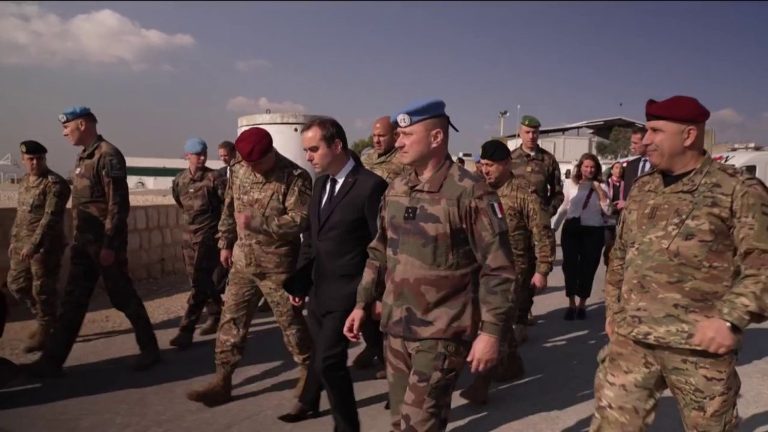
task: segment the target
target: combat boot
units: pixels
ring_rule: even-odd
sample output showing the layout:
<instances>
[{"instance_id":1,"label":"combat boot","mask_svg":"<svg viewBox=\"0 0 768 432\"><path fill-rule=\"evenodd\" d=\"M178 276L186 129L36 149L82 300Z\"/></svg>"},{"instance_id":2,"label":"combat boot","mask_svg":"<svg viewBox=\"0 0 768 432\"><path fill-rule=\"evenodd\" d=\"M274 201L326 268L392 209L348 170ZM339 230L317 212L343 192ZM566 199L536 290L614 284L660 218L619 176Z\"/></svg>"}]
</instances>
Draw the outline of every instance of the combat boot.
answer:
<instances>
[{"instance_id":1,"label":"combat boot","mask_svg":"<svg viewBox=\"0 0 768 432\"><path fill-rule=\"evenodd\" d=\"M524 324L515 324L513 327L514 336L518 346L522 345L528 340L527 331L527 326Z\"/></svg>"},{"instance_id":2,"label":"combat boot","mask_svg":"<svg viewBox=\"0 0 768 432\"><path fill-rule=\"evenodd\" d=\"M504 382L513 381L522 378L525 374L524 365L519 353L516 352L506 355L493 370L492 375L494 381L499 382Z\"/></svg>"},{"instance_id":3,"label":"combat boot","mask_svg":"<svg viewBox=\"0 0 768 432\"><path fill-rule=\"evenodd\" d=\"M63 370L62 366L54 363L42 356L34 361L20 366L21 371L26 375L37 378L58 378L63 376Z\"/></svg>"},{"instance_id":4,"label":"combat boot","mask_svg":"<svg viewBox=\"0 0 768 432\"><path fill-rule=\"evenodd\" d=\"M232 388L232 373L219 370L217 370L216 376L212 382L201 388L196 390L192 390L187 393L187 398L191 401L201 403L208 407L213 407L231 402L232 398L231 394Z\"/></svg>"},{"instance_id":5,"label":"combat boot","mask_svg":"<svg viewBox=\"0 0 768 432\"><path fill-rule=\"evenodd\" d=\"M183 330L179 330L178 334L169 341L170 345L178 348L183 350L191 345L193 341L193 332Z\"/></svg>"},{"instance_id":6,"label":"combat boot","mask_svg":"<svg viewBox=\"0 0 768 432\"><path fill-rule=\"evenodd\" d=\"M0 388L13 381L20 375L18 366L10 360L0 356Z\"/></svg>"},{"instance_id":7,"label":"combat boot","mask_svg":"<svg viewBox=\"0 0 768 432\"><path fill-rule=\"evenodd\" d=\"M294 389L294 397L299 398L306 382L308 371L308 365L299 365L299 378L297 384Z\"/></svg>"},{"instance_id":8,"label":"combat boot","mask_svg":"<svg viewBox=\"0 0 768 432\"><path fill-rule=\"evenodd\" d=\"M161 361L159 350L151 350L147 351L144 351L136 356L133 362L132 369L135 371L144 371L149 369Z\"/></svg>"},{"instance_id":9,"label":"combat boot","mask_svg":"<svg viewBox=\"0 0 768 432\"><path fill-rule=\"evenodd\" d=\"M487 403L489 391L491 383L491 377L487 374L481 374L476 377L472 384L460 392L460 396L472 404L479 405L483 405Z\"/></svg>"},{"instance_id":10,"label":"combat boot","mask_svg":"<svg viewBox=\"0 0 768 432\"><path fill-rule=\"evenodd\" d=\"M28 341L23 348L23 353L31 353L35 352L42 351L46 343L52 332L52 326L45 324L39 324L34 331L30 333L30 337Z\"/></svg>"},{"instance_id":11,"label":"combat boot","mask_svg":"<svg viewBox=\"0 0 768 432\"><path fill-rule=\"evenodd\" d=\"M209 316L209 317L205 324L199 329L198 333L200 336L204 336L214 334L218 333L217 332L220 321L220 316Z\"/></svg>"}]
</instances>

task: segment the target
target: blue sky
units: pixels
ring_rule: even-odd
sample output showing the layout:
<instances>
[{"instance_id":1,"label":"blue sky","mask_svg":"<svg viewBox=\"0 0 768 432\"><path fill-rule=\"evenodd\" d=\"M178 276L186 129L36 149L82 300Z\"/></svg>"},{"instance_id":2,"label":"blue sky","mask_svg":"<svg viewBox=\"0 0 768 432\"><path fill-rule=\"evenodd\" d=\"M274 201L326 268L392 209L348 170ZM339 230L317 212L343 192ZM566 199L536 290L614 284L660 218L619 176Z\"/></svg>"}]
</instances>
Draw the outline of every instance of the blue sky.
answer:
<instances>
[{"instance_id":1,"label":"blue sky","mask_svg":"<svg viewBox=\"0 0 768 432\"><path fill-rule=\"evenodd\" d=\"M367 137L372 120L423 98L442 98L460 133L451 135L451 151L477 151L480 144L498 132L498 112L505 109L513 113L505 122L505 133L512 133L518 104L521 114L534 114L546 127L616 115L642 120L645 100L683 94L698 97L710 110L718 141L754 141L768 145L768 2L605 3L393 2L266 3L45 2L0 4L0 125L4 137L0 154L15 153L21 140L34 138L49 146L51 165L64 172L71 168L76 153L61 136L56 117L66 106L89 105L100 118L100 132L130 156L177 157L187 137L200 136L214 145L224 139L234 139L238 116L263 112L265 108L335 116L343 124L351 140Z\"/></svg>"}]
</instances>

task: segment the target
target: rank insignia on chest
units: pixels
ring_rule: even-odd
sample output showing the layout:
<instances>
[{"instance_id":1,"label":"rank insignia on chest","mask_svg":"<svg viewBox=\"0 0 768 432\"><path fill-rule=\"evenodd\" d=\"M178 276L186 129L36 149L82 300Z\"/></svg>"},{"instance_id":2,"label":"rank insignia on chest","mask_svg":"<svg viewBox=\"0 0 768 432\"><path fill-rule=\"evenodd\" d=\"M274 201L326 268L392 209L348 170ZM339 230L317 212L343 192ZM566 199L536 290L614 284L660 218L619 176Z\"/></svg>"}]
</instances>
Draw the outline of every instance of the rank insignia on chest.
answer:
<instances>
[{"instance_id":1,"label":"rank insignia on chest","mask_svg":"<svg viewBox=\"0 0 768 432\"><path fill-rule=\"evenodd\" d=\"M405 209L403 217L404 220L407 221L415 220L418 208L414 206L407 206Z\"/></svg>"},{"instance_id":2,"label":"rank insignia on chest","mask_svg":"<svg viewBox=\"0 0 768 432\"><path fill-rule=\"evenodd\" d=\"M502 206L500 202L490 202L489 205L492 214L498 219L503 219L504 215L503 207Z\"/></svg>"},{"instance_id":3,"label":"rank insignia on chest","mask_svg":"<svg viewBox=\"0 0 768 432\"><path fill-rule=\"evenodd\" d=\"M648 211L648 220L652 220L655 219L657 212L657 207L653 206Z\"/></svg>"}]
</instances>

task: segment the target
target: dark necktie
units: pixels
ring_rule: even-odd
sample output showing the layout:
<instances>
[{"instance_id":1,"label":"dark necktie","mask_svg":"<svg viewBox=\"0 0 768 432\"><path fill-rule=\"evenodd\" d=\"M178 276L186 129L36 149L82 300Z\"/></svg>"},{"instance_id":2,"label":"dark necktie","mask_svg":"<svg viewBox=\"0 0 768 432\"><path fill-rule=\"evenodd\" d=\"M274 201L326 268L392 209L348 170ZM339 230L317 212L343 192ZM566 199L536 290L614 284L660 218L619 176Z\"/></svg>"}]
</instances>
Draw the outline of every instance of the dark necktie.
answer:
<instances>
[{"instance_id":1,"label":"dark necktie","mask_svg":"<svg viewBox=\"0 0 768 432\"><path fill-rule=\"evenodd\" d=\"M327 213L330 209L336 192L336 187L338 180L334 177L330 177L329 182L329 187L327 196L325 201L321 209L321 217L325 217Z\"/></svg>"},{"instance_id":2,"label":"dark necktie","mask_svg":"<svg viewBox=\"0 0 768 432\"><path fill-rule=\"evenodd\" d=\"M647 164L648 166L648 161L647 159L643 157L641 160L640 168L640 172L639 175L640 175L644 174L647 170L648 169Z\"/></svg>"}]
</instances>

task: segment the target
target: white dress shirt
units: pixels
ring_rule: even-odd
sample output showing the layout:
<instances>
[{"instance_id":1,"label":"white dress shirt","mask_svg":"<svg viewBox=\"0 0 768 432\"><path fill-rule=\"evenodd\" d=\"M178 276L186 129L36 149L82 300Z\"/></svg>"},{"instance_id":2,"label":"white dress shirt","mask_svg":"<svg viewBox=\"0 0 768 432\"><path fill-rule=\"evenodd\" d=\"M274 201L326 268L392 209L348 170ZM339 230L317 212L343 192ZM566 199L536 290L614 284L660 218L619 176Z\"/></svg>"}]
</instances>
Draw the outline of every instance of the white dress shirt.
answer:
<instances>
[{"instance_id":1,"label":"white dress shirt","mask_svg":"<svg viewBox=\"0 0 768 432\"><path fill-rule=\"evenodd\" d=\"M354 159L350 157L348 161L342 169L334 176L329 176L337 179L336 186L334 192L334 196L337 194L340 188L346 177L355 165ZM321 207L324 205L327 198L331 183L329 179L326 183L325 189L323 193L323 197L321 203Z\"/></svg>"},{"instance_id":2,"label":"white dress shirt","mask_svg":"<svg viewBox=\"0 0 768 432\"><path fill-rule=\"evenodd\" d=\"M564 182L564 200L553 220L553 229L556 231L560 226L564 219L567 219L579 217L583 226L605 226L604 216L611 213L612 206L609 198L604 204L600 203L598 194L593 192L585 209L584 202L592 188L592 182L586 182L577 184L570 179ZM600 185L610 198L610 192L605 184Z\"/></svg>"}]
</instances>

